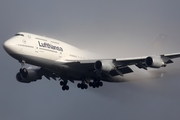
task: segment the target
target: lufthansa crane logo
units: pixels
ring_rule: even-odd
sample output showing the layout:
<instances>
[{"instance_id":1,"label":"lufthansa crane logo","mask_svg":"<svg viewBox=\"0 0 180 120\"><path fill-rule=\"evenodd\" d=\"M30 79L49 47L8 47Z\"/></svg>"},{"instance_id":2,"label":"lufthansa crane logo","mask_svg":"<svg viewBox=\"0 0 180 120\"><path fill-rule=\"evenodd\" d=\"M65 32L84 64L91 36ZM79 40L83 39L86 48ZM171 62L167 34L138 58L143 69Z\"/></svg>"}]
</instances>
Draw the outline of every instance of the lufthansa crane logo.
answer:
<instances>
[{"instance_id":1,"label":"lufthansa crane logo","mask_svg":"<svg viewBox=\"0 0 180 120\"><path fill-rule=\"evenodd\" d=\"M23 38L22 43L26 44L26 40L24 39Z\"/></svg>"}]
</instances>

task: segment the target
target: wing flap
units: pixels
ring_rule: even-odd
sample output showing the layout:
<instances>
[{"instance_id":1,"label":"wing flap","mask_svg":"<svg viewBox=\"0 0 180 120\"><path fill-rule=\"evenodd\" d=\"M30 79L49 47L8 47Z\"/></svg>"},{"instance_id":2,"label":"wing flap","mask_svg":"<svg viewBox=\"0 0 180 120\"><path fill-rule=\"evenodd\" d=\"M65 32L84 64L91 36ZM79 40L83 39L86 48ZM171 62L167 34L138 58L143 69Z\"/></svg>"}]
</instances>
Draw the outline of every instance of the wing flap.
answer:
<instances>
[{"instance_id":1,"label":"wing flap","mask_svg":"<svg viewBox=\"0 0 180 120\"><path fill-rule=\"evenodd\" d=\"M147 67L145 63L140 63L142 62L135 64L139 69L143 69L147 70Z\"/></svg>"},{"instance_id":2,"label":"wing flap","mask_svg":"<svg viewBox=\"0 0 180 120\"><path fill-rule=\"evenodd\" d=\"M116 69L118 70L123 74L132 73L133 71L130 67L126 66L127 67L120 67Z\"/></svg>"}]
</instances>

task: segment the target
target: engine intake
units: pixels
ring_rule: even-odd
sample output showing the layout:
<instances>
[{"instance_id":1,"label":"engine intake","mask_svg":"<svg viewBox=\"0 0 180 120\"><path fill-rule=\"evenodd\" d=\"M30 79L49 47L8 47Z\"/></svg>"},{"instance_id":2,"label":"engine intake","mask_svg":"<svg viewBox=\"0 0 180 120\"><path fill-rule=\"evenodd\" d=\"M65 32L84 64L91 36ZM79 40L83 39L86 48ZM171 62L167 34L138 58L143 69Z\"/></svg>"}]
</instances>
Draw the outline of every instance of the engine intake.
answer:
<instances>
[{"instance_id":1,"label":"engine intake","mask_svg":"<svg viewBox=\"0 0 180 120\"><path fill-rule=\"evenodd\" d=\"M99 60L95 62L94 67L96 70L101 70L107 72L109 72L114 69L114 63L113 65L112 60Z\"/></svg>"},{"instance_id":2,"label":"engine intake","mask_svg":"<svg viewBox=\"0 0 180 120\"><path fill-rule=\"evenodd\" d=\"M164 67L167 65L165 63L160 56L150 56L146 58L145 62L148 67L157 68Z\"/></svg>"},{"instance_id":3,"label":"engine intake","mask_svg":"<svg viewBox=\"0 0 180 120\"><path fill-rule=\"evenodd\" d=\"M16 76L17 81L24 83L31 83L29 82L37 81L37 80L42 78L42 76L38 75L37 70L38 69L26 69L24 68L19 70L21 71L17 73Z\"/></svg>"}]
</instances>

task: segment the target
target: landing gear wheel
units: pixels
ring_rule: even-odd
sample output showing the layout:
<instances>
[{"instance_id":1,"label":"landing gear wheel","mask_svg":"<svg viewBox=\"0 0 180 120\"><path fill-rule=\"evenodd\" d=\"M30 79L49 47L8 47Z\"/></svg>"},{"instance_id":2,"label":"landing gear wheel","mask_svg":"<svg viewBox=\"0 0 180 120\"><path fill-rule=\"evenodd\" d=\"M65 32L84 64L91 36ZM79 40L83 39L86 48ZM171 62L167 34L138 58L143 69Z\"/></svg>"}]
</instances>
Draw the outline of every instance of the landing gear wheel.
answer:
<instances>
[{"instance_id":1,"label":"landing gear wheel","mask_svg":"<svg viewBox=\"0 0 180 120\"><path fill-rule=\"evenodd\" d=\"M81 84L79 82L77 85L78 88L81 88Z\"/></svg>"},{"instance_id":2,"label":"landing gear wheel","mask_svg":"<svg viewBox=\"0 0 180 120\"><path fill-rule=\"evenodd\" d=\"M84 87L86 89L89 87L85 84Z\"/></svg>"},{"instance_id":3,"label":"landing gear wheel","mask_svg":"<svg viewBox=\"0 0 180 120\"><path fill-rule=\"evenodd\" d=\"M67 85L67 81L60 81L60 85L62 86L66 86Z\"/></svg>"},{"instance_id":4,"label":"landing gear wheel","mask_svg":"<svg viewBox=\"0 0 180 120\"><path fill-rule=\"evenodd\" d=\"M91 83L90 81L89 86L92 87L93 85L92 81Z\"/></svg>"},{"instance_id":5,"label":"landing gear wheel","mask_svg":"<svg viewBox=\"0 0 180 120\"><path fill-rule=\"evenodd\" d=\"M63 87L62 85L62 90L65 91L65 90L69 90L69 86L65 85Z\"/></svg>"},{"instance_id":6,"label":"landing gear wheel","mask_svg":"<svg viewBox=\"0 0 180 120\"><path fill-rule=\"evenodd\" d=\"M69 90L69 86L65 86L66 90Z\"/></svg>"},{"instance_id":7,"label":"landing gear wheel","mask_svg":"<svg viewBox=\"0 0 180 120\"><path fill-rule=\"evenodd\" d=\"M65 86L62 86L62 90L65 91L66 90Z\"/></svg>"},{"instance_id":8,"label":"landing gear wheel","mask_svg":"<svg viewBox=\"0 0 180 120\"><path fill-rule=\"evenodd\" d=\"M103 86L103 82L99 82L99 86Z\"/></svg>"},{"instance_id":9,"label":"landing gear wheel","mask_svg":"<svg viewBox=\"0 0 180 120\"><path fill-rule=\"evenodd\" d=\"M84 88L84 86L81 86L82 91Z\"/></svg>"},{"instance_id":10,"label":"landing gear wheel","mask_svg":"<svg viewBox=\"0 0 180 120\"><path fill-rule=\"evenodd\" d=\"M60 81L60 85L63 86L64 84L64 82L62 81Z\"/></svg>"}]
</instances>

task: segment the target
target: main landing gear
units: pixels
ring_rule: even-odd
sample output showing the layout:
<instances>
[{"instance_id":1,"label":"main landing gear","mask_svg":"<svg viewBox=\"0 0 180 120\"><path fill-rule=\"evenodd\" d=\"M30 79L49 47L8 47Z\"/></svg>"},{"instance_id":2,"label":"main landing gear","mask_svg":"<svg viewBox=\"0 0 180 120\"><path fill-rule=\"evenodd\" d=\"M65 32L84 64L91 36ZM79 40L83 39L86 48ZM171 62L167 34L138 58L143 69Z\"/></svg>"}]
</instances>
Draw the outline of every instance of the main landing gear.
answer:
<instances>
[{"instance_id":1,"label":"main landing gear","mask_svg":"<svg viewBox=\"0 0 180 120\"><path fill-rule=\"evenodd\" d=\"M69 86L67 85L68 81L66 80L62 80L64 81L60 81L60 85L62 86L62 90L65 91L65 90L69 90Z\"/></svg>"},{"instance_id":2,"label":"main landing gear","mask_svg":"<svg viewBox=\"0 0 180 120\"><path fill-rule=\"evenodd\" d=\"M78 82L77 87L83 89L87 89L88 87L89 86L84 83L86 82L81 82L83 83L79 83Z\"/></svg>"},{"instance_id":3,"label":"main landing gear","mask_svg":"<svg viewBox=\"0 0 180 120\"><path fill-rule=\"evenodd\" d=\"M99 80L93 80L93 82L89 82L89 87L98 88L102 86L103 86L103 82L102 82ZM79 88L83 89L87 89L88 87L88 86L85 82L84 80L82 83L78 83L77 86Z\"/></svg>"},{"instance_id":4,"label":"main landing gear","mask_svg":"<svg viewBox=\"0 0 180 120\"><path fill-rule=\"evenodd\" d=\"M90 82L89 85L89 86L94 88L98 88L103 86L103 82L99 81L92 81L94 82Z\"/></svg>"}]
</instances>

